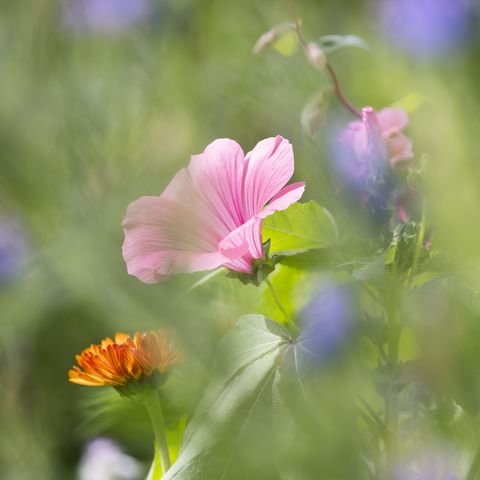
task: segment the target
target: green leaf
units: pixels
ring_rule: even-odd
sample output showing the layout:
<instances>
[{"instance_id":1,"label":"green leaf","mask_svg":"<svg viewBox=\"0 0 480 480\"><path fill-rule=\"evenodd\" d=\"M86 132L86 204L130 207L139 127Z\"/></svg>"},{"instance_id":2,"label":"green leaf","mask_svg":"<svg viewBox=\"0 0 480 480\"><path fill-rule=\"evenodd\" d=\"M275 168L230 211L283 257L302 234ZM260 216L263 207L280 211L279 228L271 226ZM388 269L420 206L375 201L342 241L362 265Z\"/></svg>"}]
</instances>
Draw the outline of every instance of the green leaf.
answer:
<instances>
[{"instance_id":1,"label":"green leaf","mask_svg":"<svg viewBox=\"0 0 480 480\"><path fill-rule=\"evenodd\" d=\"M410 114L416 111L426 100L425 96L418 92L411 92L411 93L402 98L396 102L391 106L394 108L400 108L404 110Z\"/></svg>"},{"instance_id":2,"label":"green leaf","mask_svg":"<svg viewBox=\"0 0 480 480\"><path fill-rule=\"evenodd\" d=\"M356 445L349 434L354 423L355 401L351 393L357 389L355 374L346 380L349 371L342 367L328 375L324 369L321 378L311 374L318 366L319 358L308 338L293 339L287 330L271 320L258 314L241 317L235 327L222 341L216 356L217 369L187 429L184 442L177 461L165 475L162 480L243 480L247 478L284 478L285 467L292 472L297 471L300 478L355 478L356 463L337 462L339 451L348 458L355 454ZM307 465L306 460L315 457L315 464ZM320 452L317 445L323 445ZM325 477L324 472L332 473Z\"/></svg>"},{"instance_id":3,"label":"green leaf","mask_svg":"<svg viewBox=\"0 0 480 480\"><path fill-rule=\"evenodd\" d=\"M322 271L328 269L333 269L338 266L338 262L331 259L334 258L332 252L328 249L314 249L284 257L281 261L281 264L287 266L297 269L304 270L315 270Z\"/></svg>"},{"instance_id":4,"label":"green leaf","mask_svg":"<svg viewBox=\"0 0 480 480\"><path fill-rule=\"evenodd\" d=\"M396 245L392 245L387 249L384 261L384 264L387 265L394 264L395 262L395 258L397 249L397 245L395 244Z\"/></svg>"},{"instance_id":5,"label":"green leaf","mask_svg":"<svg viewBox=\"0 0 480 480\"><path fill-rule=\"evenodd\" d=\"M385 262L386 254L382 253L376 257L369 263L361 267L354 270L352 276L355 280L363 282L383 282L385 277L384 278L385 268Z\"/></svg>"},{"instance_id":6,"label":"green leaf","mask_svg":"<svg viewBox=\"0 0 480 480\"><path fill-rule=\"evenodd\" d=\"M285 210L277 212L264 220L262 231L262 237L264 242L270 239L272 244L269 252L286 255L291 255L313 249L332 247L338 240L338 230L332 215L325 209L313 201L303 204L299 203L295 203Z\"/></svg>"},{"instance_id":7,"label":"green leaf","mask_svg":"<svg viewBox=\"0 0 480 480\"><path fill-rule=\"evenodd\" d=\"M418 359L421 355L421 349L417 338L414 331L410 327L406 326L402 330L399 342L399 355L403 362L409 361Z\"/></svg>"},{"instance_id":8,"label":"green leaf","mask_svg":"<svg viewBox=\"0 0 480 480\"><path fill-rule=\"evenodd\" d=\"M361 48L366 50L370 50L370 49L366 41L361 38L357 36L351 35L326 35L319 38L317 42L320 48L326 53L331 53L337 50L347 47L356 47Z\"/></svg>"},{"instance_id":9,"label":"green leaf","mask_svg":"<svg viewBox=\"0 0 480 480\"><path fill-rule=\"evenodd\" d=\"M291 43L292 39L291 35L295 30L295 23L287 22L275 26L260 36L253 48L253 54L259 54L267 47L271 45L281 53L287 56L293 55L297 48L297 41L296 34L294 38L295 42L295 46Z\"/></svg>"},{"instance_id":10,"label":"green leaf","mask_svg":"<svg viewBox=\"0 0 480 480\"><path fill-rule=\"evenodd\" d=\"M300 119L302 127L306 134L311 137L315 137L319 130L325 123L328 104L328 89L322 89L309 98L303 108L301 114L301 119Z\"/></svg>"},{"instance_id":11,"label":"green leaf","mask_svg":"<svg viewBox=\"0 0 480 480\"><path fill-rule=\"evenodd\" d=\"M440 279L445 276L442 272L434 271L426 271L420 273L414 277L412 282L412 286L416 287L420 287L432 281L435 281Z\"/></svg>"},{"instance_id":12,"label":"green leaf","mask_svg":"<svg viewBox=\"0 0 480 480\"><path fill-rule=\"evenodd\" d=\"M248 429L256 415L268 399L267 394L285 351L289 348L289 332L275 322L259 315L250 315L241 318L234 329L222 340L216 359L220 369L210 384L193 417L187 428L183 445L178 460L164 476L164 480L180 479L185 480L211 480L232 478L236 458L243 436L248 434Z\"/></svg>"},{"instance_id":13,"label":"green leaf","mask_svg":"<svg viewBox=\"0 0 480 480\"><path fill-rule=\"evenodd\" d=\"M309 285L304 271L281 264L270 278L274 288L280 298L283 306L291 318L308 300L309 292ZM283 322L284 316L274 299L269 289L264 286L258 308L258 312L278 321Z\"/></svg>"},{"instance_id":14,"label":"green leaf","mask_svg":"<svg viewBox=\"0 0 480 480\"><path fill-rule=\"evenodd\" d=\"M449 290L453 296L472 312L476 314L480 314L480 291L479 289L461 281L456 280L455 278L448 279L448 286Z\"/></svg>"},{"instance_id":15,"label":"green leaf","mask_svg":"<svg viewBox=\"0 0 480 480\"><path fill-rule=\"evenodd\" d=\"M279 35L277 39L273 44L273 48L282 55L286 57L291 57L296 53L298 46L297 34L293 31L286 31Z\"/></svg>"}]
</instances>

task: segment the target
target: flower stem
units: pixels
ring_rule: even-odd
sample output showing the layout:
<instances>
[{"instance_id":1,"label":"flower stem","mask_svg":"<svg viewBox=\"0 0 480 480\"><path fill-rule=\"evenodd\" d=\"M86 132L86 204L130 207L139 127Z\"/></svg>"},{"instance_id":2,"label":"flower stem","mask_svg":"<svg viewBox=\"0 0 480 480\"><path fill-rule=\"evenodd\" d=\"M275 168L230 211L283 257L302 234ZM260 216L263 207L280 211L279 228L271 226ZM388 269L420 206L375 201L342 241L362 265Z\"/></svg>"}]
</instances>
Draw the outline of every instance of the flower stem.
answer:
<instances>
[{"instance_id":1,"label":"flower stem","mask_svg":"<svg viewBox=\"0 0 480 480\"><path fill-rule=\"evenodd\" d=\"M170 462L167 439L165 430L165 426L159 398L156 390L150 390L144 394L143 400L151 420L155 436L155 456L152 480L160 480L162 476L170 467Z\"/></svg>"},{"instance_id":2,"label":"flower stem","mask_svg":"<svg viewBox=\"0 0 480 480\"><path fill-rule=\"evenodd\" d=\"M269 278L268 277L265 281L268 287L277 306L284 316L287 324L294 332L298 332L298 328L291 317L288 313L284 306L283 306L277 293L274 287Z\"/></svg>"},{"instance_id":3,"label":"flower stem","mask_svg":"<svg viewBox=\"0 0 480 480\"><path fill-rule=\"evenodd\" d=\"M386 444L387 464L391 466L396 462L398 455L398 439L399 417L398 392L398 383L399 348L400 338L402 330L402 326L399 320L397 307L398 297L394 294L391 300L392 303L388 313L389 330L388 343L388 355L387 359L390 372L390 382L386 393L385 402L385 424L387 431L387 440Z\"/></svg>"},{"instance_id":4,"label":"flower stem","mask_svg":"<svg viewBox=\"0 0 480 480\"><path fill-rule=\"evenodd\" d=\"M333 68L330 63L326 63L326 69L330 76L333 82L334 86L334 92L336 96L339 101L351 114L360 119L362 119L362 115L345 96L342 91L340 83L336 74ZM304 37L300 28L300 23L295 9L294 0L288 0L288 5L290 13L294 21L295 29L299 43L306 52L308 52L308 46L307 42Z\"/></svg>"},{"instance_id":5,"label":"flower stem","mask_svg":"<svg viewBox=\"0 0 480 480\"><path fill-rule=\"evenodd\" d=\"M421 251L423 244L426 231L426 210L425 199L422 202L422 214L420 227L417 238L413 260L408 272L407 277L407 286L410 287L413 281Z\"/></svg>"},{"instance_id":6,"label":"flower stem","mask_svg":"<svg viewBox=\"0 0 480 480\"><path fill-rule=\"evenodd\" d=\"M477 474L480 470L480 447L479 445L476 452L469 469L466 478L466 480L474 480L477 478Z\"/></svg>"},{"instance_id":7,"label":"flower stem","mask_svg":"<svg viewBox=\"0 0 480 480\"><path fill-rule=\"evenodd\" d=\"M331 77L334 84L334 91L337 98L340 102L351 114L360 119L362 119L362 115L345 96L342 91L338 78L333 68L330 63L327 63L326 68Z\"/></svg>"}]
</instances>

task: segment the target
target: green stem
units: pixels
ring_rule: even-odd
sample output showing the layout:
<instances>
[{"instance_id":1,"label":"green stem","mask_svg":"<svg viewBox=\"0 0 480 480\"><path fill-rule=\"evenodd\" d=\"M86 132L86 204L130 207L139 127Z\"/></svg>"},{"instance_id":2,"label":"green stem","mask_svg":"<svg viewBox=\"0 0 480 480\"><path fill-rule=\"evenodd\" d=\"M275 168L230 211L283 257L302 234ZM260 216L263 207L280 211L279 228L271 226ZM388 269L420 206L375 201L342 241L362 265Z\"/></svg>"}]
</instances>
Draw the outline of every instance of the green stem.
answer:
<instances>
[{"instance_id":1,"label":"green stem","mask_svg":"<svg viewBox=\"0 0 480 480\"><path fill-rule=\"evenodd\" d=\"M270 290L270 291L275 302L277 306L284 316L287 324L292 328L294 332L299 332L298 328L282 304L278 295L274 287L269 278L268 277L265 281Z\"/></svg>"},{"instance_id":2,"label":"green stem","mask_svg":"<svg viewBox=\"0 0 480 480\"><path fill-rule=\"evenodd\" d=\"M468 471L466 478L466 480L474 480L477 478L477 474L480 470L480 446L479 446L472 461L471 465Z\"/></svg>"},{"instance_id":3,"label":"green stem","mask_svg":"<svg viewBox=\"0 0 480 480\"><path fill-rule=\"evenodd\" d=\"M167 439L165 430L165 426L159 398L156 390L149 390L144 395L143 399L151 420L155 436L155 456L152 480L160 480L162 476L170 467L170 462Z\"/></svg>"},{"instance_id":4,"label":"green stem","mask_svg":"<svg viewBox=\"0 0 480 480\"><path fill-rule=\"evenodd\" d=\"M402 327L399 321L396 306L397 296L393 294L392 302L392 306L389 312L389 321L388 358L388 365L390 372L390 380L385 401L385 424L387 431L387 442L386 446L387 460L388 465L392 466L397 459L398 453L398 438L399 416L397 373L399 362L399 346Z\"/></svg>"},{"instance_id":5,"label":"green stem","mask_svg":"<svg viewBox=\"0 0 480 480\"><path fill-rule=\"evenodd\" d=\"M407 286L410 287L412 283L416 270L417 266L424 240L426 231L426 212L425 199L422 202L422 214L420 227L417 238L413 260L408 272L407 277Z\"/></svg>"}]
</instances>

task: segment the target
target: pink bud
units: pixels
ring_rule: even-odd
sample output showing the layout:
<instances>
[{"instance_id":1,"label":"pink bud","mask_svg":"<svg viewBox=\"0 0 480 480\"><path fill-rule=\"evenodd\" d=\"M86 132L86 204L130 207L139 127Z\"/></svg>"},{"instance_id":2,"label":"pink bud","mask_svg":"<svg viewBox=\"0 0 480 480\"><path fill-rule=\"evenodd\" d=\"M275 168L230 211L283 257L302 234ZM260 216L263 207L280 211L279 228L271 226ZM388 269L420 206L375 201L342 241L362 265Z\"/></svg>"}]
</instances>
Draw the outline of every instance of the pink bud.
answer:
<instances>
[{"instance_id":1,"label":"pink bud","mask_svg":"<svg viewBox=\"0 0 480 480\"><path fill-rule=\"evenodd\" d=\"M306 54L309 61L314 67L320 70L324 70L327 65L327 60L325 55L321 48L314 42L311 42L307 44Z\"/></svg>"}]
</instances>

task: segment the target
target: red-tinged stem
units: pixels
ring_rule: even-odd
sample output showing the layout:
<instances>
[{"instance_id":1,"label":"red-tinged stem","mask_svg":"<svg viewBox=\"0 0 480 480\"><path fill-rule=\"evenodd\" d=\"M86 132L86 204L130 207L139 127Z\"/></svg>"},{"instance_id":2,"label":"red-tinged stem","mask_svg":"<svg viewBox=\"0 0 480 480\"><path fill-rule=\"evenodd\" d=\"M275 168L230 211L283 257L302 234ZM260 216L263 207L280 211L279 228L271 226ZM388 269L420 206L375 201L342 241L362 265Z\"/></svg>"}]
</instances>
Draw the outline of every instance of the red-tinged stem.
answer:
<instances>
[{"instance_id":1,"label":"red-tinged stem","mask_svg":"<svg viewBox=\"0 0 480 480\"><path fill-rule=\"evenodd\" d=\"M358 118L362 120L362 115L344 95L341 89L340 82L339 84L338 78L331 64L327 63L326 68L330 75L333 81L334 85L334 90L335 94L342 105L351 113Z\"/></svg>"},{"instance_id":2,"label":"red-tinged stem","mask_svg":"<svg viewBox=\"0 0 480 480\"><path fill-rule=\"evenodd\" d=\"M345 96L342 91L338 78L331 64L327 63L326 65L326 69L330 76L333 82L334 86L334 92L336 96L339 101L351 114L360 119L362 118L361 113L355 107ZM288 0L288 6L295 25L295 30L300 44L305 51L308 52L308 44L303 36L293 0Z\"/></svg>"}]
</instances>

